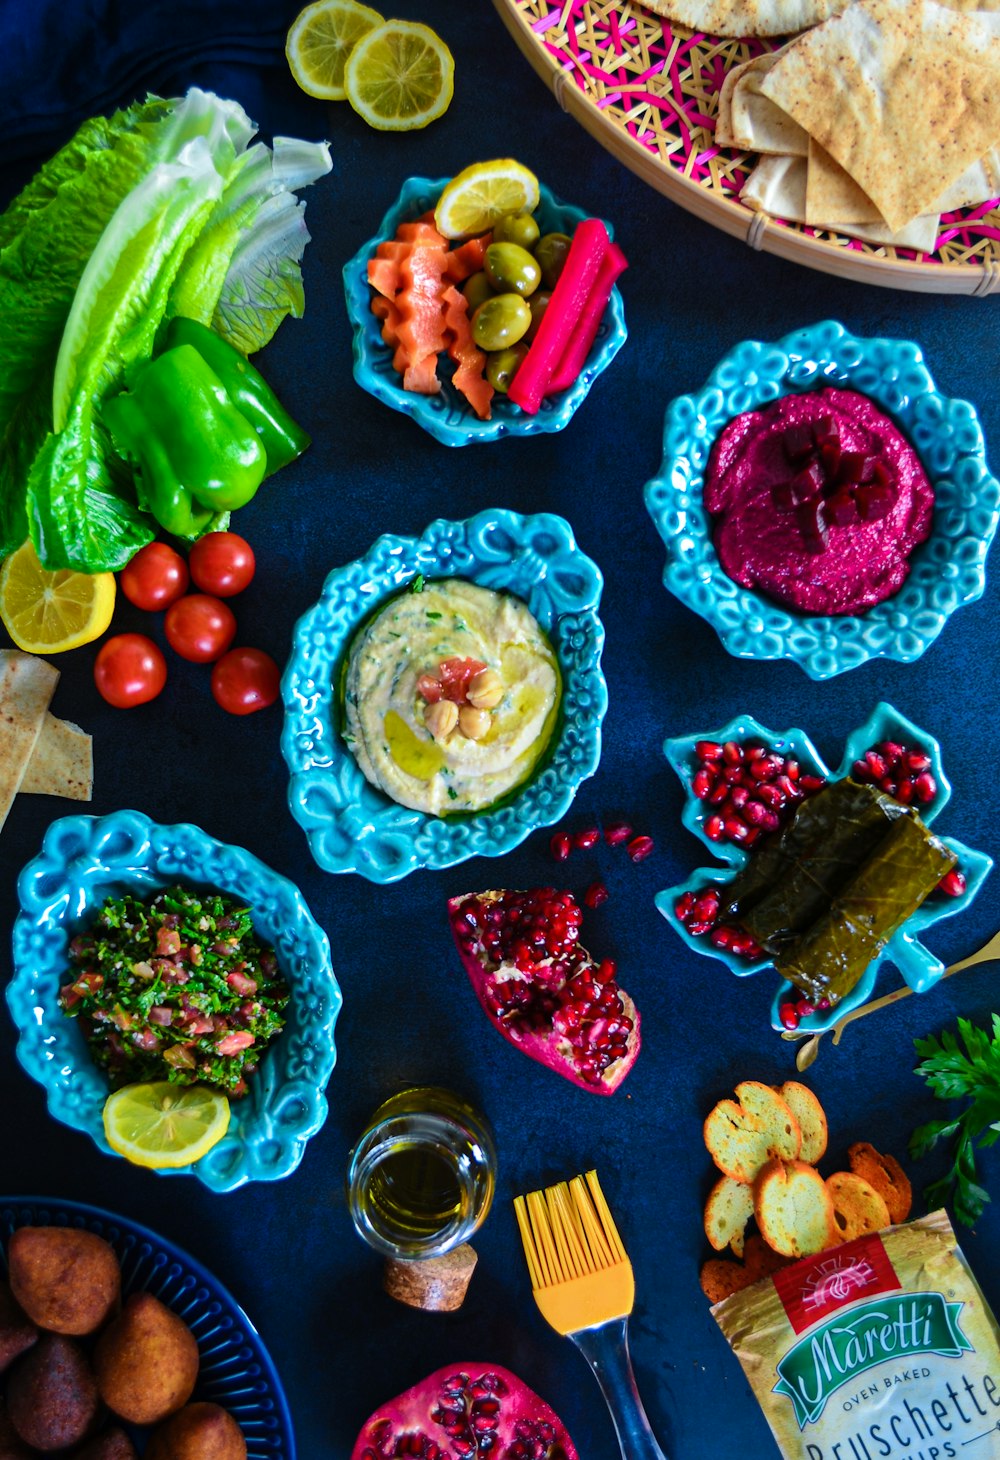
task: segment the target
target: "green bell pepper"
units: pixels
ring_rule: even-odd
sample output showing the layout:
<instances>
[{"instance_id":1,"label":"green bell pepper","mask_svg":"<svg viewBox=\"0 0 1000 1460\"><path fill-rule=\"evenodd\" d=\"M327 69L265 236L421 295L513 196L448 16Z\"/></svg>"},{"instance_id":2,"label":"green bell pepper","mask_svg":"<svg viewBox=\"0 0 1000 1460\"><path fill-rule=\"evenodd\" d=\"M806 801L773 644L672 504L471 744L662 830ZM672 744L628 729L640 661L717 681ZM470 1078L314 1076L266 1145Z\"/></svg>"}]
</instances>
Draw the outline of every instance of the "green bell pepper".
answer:
<instances>
[{"instance_id":1,"label":"green bell pepper","mask_svg":"<svg viewBox=\"0 0 1000 1460\"><path fill-rule=\"evenodd\" d=\"M102 415L118 449L137 466L142 503L169 533L191 539L208 530L217 514L241 507L253 497L268 468L262 440L230 398L218 376L194 347L182 343L143 366L134 377L131 390L105 401Z\"/></svg>"},{"instance_id":2,"label":"green bell pepper","mask_svg":"<svg viewBox=\"0 0 1000 1460\"><path fill-rule=\"evenodd\" d=\"M300 456L312 439L292 418L279 402L265 380L236 348L210 328L195 320L178 316L169 322L162 340L165 351L183 344L193 347L216 374L233 403L258 434L267 456L266 477Z\"/></svg>"}]
</instances>

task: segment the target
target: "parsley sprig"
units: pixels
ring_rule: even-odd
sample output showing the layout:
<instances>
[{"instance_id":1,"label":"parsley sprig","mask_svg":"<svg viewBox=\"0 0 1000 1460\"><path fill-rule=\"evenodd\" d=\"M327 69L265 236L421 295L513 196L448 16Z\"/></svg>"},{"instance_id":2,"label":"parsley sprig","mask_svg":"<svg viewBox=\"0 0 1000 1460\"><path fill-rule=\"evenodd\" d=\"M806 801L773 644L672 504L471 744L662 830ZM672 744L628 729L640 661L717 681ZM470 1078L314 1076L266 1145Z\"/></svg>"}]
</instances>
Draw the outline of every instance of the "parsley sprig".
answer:
<instances>
[{"instance_id":1,"label":"parsley sprig","mask_svg":"<svg viewBox=\"0 0 1000 1460\"><path fill-rule=\"evenodd\" d=\"M943 1100L967 1099L971 1102L960 1115L933 1120L914 1131L910 1141L910 1155L916 1159L928 1153L940 1140L954 1138L954 1160L946 1176L926 1188L925 1199L932 1210L953 1195L954 1212L959 1221L971 1226L982 1214L990 1195L976 1180L976 1149L991 1146L1000 1138L1000 1014L992 1014L992 1034L959 1017L958 1028L964 1050L955 1034L945 1029L940 1036L914 1041L921 1061L915 1072L923 1076L936 1096Z\"/></svg>"}]
</instances>

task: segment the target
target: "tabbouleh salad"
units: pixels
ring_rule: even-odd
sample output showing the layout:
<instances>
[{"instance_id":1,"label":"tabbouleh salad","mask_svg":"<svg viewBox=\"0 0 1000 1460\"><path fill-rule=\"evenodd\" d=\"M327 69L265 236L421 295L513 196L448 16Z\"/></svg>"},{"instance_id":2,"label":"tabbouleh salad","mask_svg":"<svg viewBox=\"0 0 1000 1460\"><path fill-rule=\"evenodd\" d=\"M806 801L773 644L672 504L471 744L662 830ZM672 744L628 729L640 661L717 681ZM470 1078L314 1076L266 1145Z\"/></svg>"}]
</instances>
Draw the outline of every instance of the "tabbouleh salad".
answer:
<instances>
[{"instance_id":1,"label":"tabbouleh salad","mask_svg":"<svg viewBox=\"0 0 1000 1460\"><path fill-rule=\"evenodd\" d=\"M73 938L69 950L75 976L60 989L60 1004L68 1015L78 1018L96 1064L107 1071L112 1087L165 1079L179 1084L208 1083L235 1097L243 1095L267 1045L282 1030L289 991L280 974L274 949L256 938L249 909L220 893L191 891L174 885L145 902L129 894L107 900L90 930Z\"/></svg>"}]
</instances>

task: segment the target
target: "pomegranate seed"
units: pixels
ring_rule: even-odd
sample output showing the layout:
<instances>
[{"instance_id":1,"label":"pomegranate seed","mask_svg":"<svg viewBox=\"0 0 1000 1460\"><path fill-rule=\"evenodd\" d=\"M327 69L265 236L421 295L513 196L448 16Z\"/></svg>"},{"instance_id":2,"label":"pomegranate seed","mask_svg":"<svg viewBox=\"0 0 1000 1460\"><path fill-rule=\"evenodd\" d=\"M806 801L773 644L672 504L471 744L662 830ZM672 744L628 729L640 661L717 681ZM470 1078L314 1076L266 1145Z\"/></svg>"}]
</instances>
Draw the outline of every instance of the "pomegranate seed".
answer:
<instances>
[{"instance_id":1,"label":"pomegranate seed","mask_svg":"<svg viewBox=\"0 0 1000 1460\"><path fill-rule=\"evenodd\" d=\"M886 776L887 772L887 767L883 758L875 750L868 750L864 756L871 774L876 781L880 780Z\"/></svg>"},{"instance_id":2,"label":"pomegranate seed","mask_svg":"<svg viewBox=\"0 0 1000 1460\"><path fill-rule=\"evenodd\" d=\"M912 801L913 795L913 783L908 780L901 780L895 793L896 799L904 804L908 804Z\"/></svg>"},{"instance_id":3,"label":"pomegranate seed","mask_svg":"<svg viewBox=\"0 0 1000 1460\"><path fill-rule=\"evenodd\" d=\"M929 771L925 771L918 775L913 784L914 797L925 804L929 803L937 793L937 785L936 781Z\"/></svg>"},{"instance_id":4,"label":"pomegranate seed","mask_svg":"<svg viewBox=\"0 0 1000 1460\"><path fill-rule=\"evenodd\" d=\"M699 936L704 934L710 930L712 923L704 921L691 920L687 925L688 932L693 936Z\"/></svg>"},{"instance_id":5,"label":"pomegranate seed","mask_svg":"<svg viewBox=\"0 0 1000 1460\"><path fill-rule=\"evenodd\" d=\"M760 827L766 830L776 830L779 824L779 819L775 812L771 810L758 800L748 801L743 810L744 819L752 826Z\"/></svg>"},{"instance_id":6,"label":"pomegranate seed","mask_svg":"<svg viewBox=\"0 0 1000 1460\"><path fill-rule=\"evenodd\" d=\"M733 816L727 819L724 824L725 833L729 840L740 845L746 841L750 828L742 821Z\"/></svg>"},{"instance_id":7,"label":"pomegranate seed","mask_svg":"<svg viewBox=\"0 0 1000 1460\"><path fill-rule=\"evenodd\" d=\"M801 775L798 781L798 786L803 793L808 795L816 792L824 786L825 782L824 778L816 775Z\"/></svg>"},{"instance_id":8,"label":"pomegranate seed","mask_svg":"<svg viewBox=\"0 0 1000 1460\"><path fill-rule=\"evenodd\" d=\"M723 758L723 746L719 743L707 740L701 740L696 742L694 749L699 761L716 761Z\"/></svg>"},{"instance_id":9,"label":"pomegranate seed","mask_svg":"<svg viewBox=\"0 0 1000 1460\"><path fill-rule=\"evenodd\" d=\"M647 835L636 836L628 845L627 850L632 861L636 863L648 857L654 849L653 839Z\"/></svg>"},{"instance_id":10,"label":"pomegranate seed","mask_svg":"<svg viewBox=\"0 0 1000 1460\"><path fill-rule=\"evenodd\" d=\"M609 897L608 889L602 881L596 880L589 886L584 894L584 901L588 907L594 909L605 903Z\"/></svg>"},{"instance_id":11,"label":"pomegranate seed","mask_svg":"<svg viewBox=\"0 0 1000 1460\"><path fill-rule=\"evenodd\" d=\"M751 792L746 786L738 785L733 787L730 793L730 803L733 809L738 810L742 810L747 804L750 798Z\"/></svg>"},{"instance_id":12,"label":"pomegranate seed","mask_svg":"<svg viewBox=\"0 0 1000 1460\"><path fill-rule=\"evenodd\" d=\"M802 780L795 782L786 776L782 775L776 778L772 784L788 799L797 801L805 794L802 788Z\"/></svg>"},{"instance_id":13,"label":"pomegranate seed","mask_svg":"<svg viewBox=\"0 0 1000 1460\"><path fill-rule=\"evenodd\" d=\"M779 1017L781 1022L786 1029L792 1030L798 1027L800 1021L800 1017L794 1004L790 1002L786 1002L781 1005L779 1009Z\"/></svg>"},{"instance_id":14,"label":"pomegranate seed","mask_svg":"<svg viewBox=\"0 0 1000 1460\"><path fill-rule=\"evenodd\" d=\"M815 1012L815 1008L814 1004L805 998L801 998L796 1002L795 1007L797 1013L801 1019L810 1015Z\"/></svg>"},{"instance_id":15,"label":"pomegranate seed","mask_svg":"<svg viewBox=\"0 0 1000 1460\"><path fill-rule=\"evenodd\" d=\"M747 761L753 762L762 759L767 753L767 747L760 744L755 744L745 747L745 756Z\"/></svg>"},{"instance_id":16,"label":"pomegranate seed","mask_svg":"<svg viewBox=\"0 0 1000 1460\"><path fill-rule=\"evenodd\" d=\"M564 861L569 857L572 846L572 840L568 833L557 832L550 838L550 851L553 858L557 861Z\"/></svg>"},{"instance_id":17,"label":"pomegranate seed","mask_svg":"<svg viewBox=\"0 0 1000 1460\"><path fill-rule=\"evenodd\" d=\"M879 783L879 789L891 797L896 797L899 788L897 782L887 775Z\"/></svg>"},{"instance_id":18,"label":"pomegranate seed","mask_svg":"<svg viewBox=\"0 0 1000 1460\"><path fill-rule=\"evenodd\" d=\"M775 811L780 810L785 803L786 795L776 783L762 783L756 787L755 796L757 801Z\"/></svg>"},{"instance_id":19,"label":"pomegranate seed","mask_svg":"<svg viewBox=\"0 0 1000 1460\"><path fill-rule=\"evenodd\" d=\"M905 753L905 746L895 742L887 741L881 743L877 748L882 755L892 764L901 760Z\"/></svg>"},{"instance_id":20,"label":"pomegranate seed","mask_svg":"<svg viewBox=\"0 0 1000 1460\"><path fill-rule=\"evenodd\" d=\"M821 1012L827 1012L832 1006L831 1000L825 996L819 1000L817 1007Z\"/></svg>"},{"instance_id":21,"label":"pomegranate seed","mask_svg":"<svg viewBox=\"0 0 1000 1460\"><path fill-rule=\"evenodd\" d=\"M720 805L728 799L729 793L729 787L725 782L721 782L715 787L708 799L710 805Z\"/></svg>"},{"instance_id":22,"label":"pomegranate seed","mask_svg":"<svg viewBox=\"0 0 1000 1460\"><path fill-rule=\"evenodd\" d=\"M711 841L716 842L721 840L724 834L724 821L722 816L718 815L714 815L709 817L705 820L703 828L706 836Z\"/></svg>"},{"instance_id":23,"label":"pomegranate seed","mask_svg":"<svg viewBox=\"0 0 1000 1460\"><path fill-rule=\"evenodd\" d=\"M696 896L694 907L694 915L699 921L714 919L718 914L721 903L721 895L717 888L709 888Z\"/></svg>"},{"instance_id":24,"label":"pomegranate seed","mask_svg":"<svg viewBox=\"0 0 1000 1460\"><path fill-rule=\"evenodd\" d=\"M733 766L741 764L744 758L744 753L741 746L736 741L726 741L723 747L723 757L728 765Z\"/></svg>"},{"instance_id":25,"label":"pomegranate seed","mask_svg":"<svg viewBox=\"0 0 1000 1460\"><path fill-rule=\"evenodd\" d=\"M605 840L609 846L617 846L630 839L633 833L633 828L626 822L615 822L605 827Z\"/></svg>"},{"instance_id":26,"label":"pomegranate seed","mask_svg":"<svg viewBox=\"0 0 1000 1460\"><path fill-rule=\"evenodd\" d=\"M734 785L742 782L753 785L753 781L747 778L746 773L741 765L731 765L726 767L722 772L722 780L728 785Z\"/></svg>"},{"instance_id":27,"label":"pomegranate seed","mask_svg":"<svg viewBox=\"0 0 1000 1460\"><path fill-rule=\"evenodd\" d=\"M942 878L938 885L939 890L951 897L959 897L966 891L967 885L966 878L958 868L953 868Z\"/></svg>"},{"instance_id":28,"label":"pomegranate seed","mask_svg":"<svg viewBox=\"0 0 1000 1460\"><path fill-rule=\"evenodd\" d=\"M733 942L730 951L739 956L755 959L761 956L763 951L749 933L739 933Z\"/></svg>"},{"instance_id":29,"label":"pomegranate seed","mask_svg":"<svg viewBox=\"0 0 1000 1460\"><path fill-rule=\"evenodd\" d=\"M871 775L867 761L864 759L860 759L853 762L851 773L855 780L862 782L870 781Z\"/></svg>"},{"instance_id":30,"label":"pomegranate seed","mask_svg":"<svg viewBox=\"0 0 1000 1460\"><path fill-rule=\"evenodd\" d=\"M758 827L750 827L744 839L743 845L748 848L752 847L760 837L762 833L762 829Z\"/></svg>"},{"instance_id":31,"label":"pomegranate seed","mask_svg":"<svg viewBox=\"0 0 1000 1460\"><path fill-rule=\"evenodd\" d=\"M920 752L911 752L906 755L906 768L912 772L919 773L930 769L932 762L930 757L924 753Z\"/></svg>"},{"instance_id":32,"label":"pomegranate seed","mask_svg":"<svg viewBox=\"0 0 1000 1460\"><path fill-rule=\"evenodd\" d=\"M715 784L715 773L706 767L701 767L693 777L692 788L694 794L699 800L708 798Z\"/></svg>"},{"instance_id":33,"label":"pomegranate seed","mask_svg":"<svg viewBox=\"0 0 1000 1460\"><path fill-rule=\"evenodd\" d=\"M734 941L737 936L736 932L733 928L725 926L719 926L711 929L710 940L713 945L724 950L732 949Z\"/></svg>"},{"instance_id":34,"label":"pomegranate seed","mask_svg":"<svg viewBox=\"0 0 1000 1460\"><path fill-rule=\"evenodd\" d=\"M588 850L595 846L600 841L600 831L596 828L588 828L575 834L573 838L573 844L577 849Z\"/></svg>"},{"instance_id":35,"label":"pomegranate seed","mask_svg":"<svg viewBox=\"0 0 1000 1460\"><path fill-rule=\"evenodd\" d=\"M793 759L785 759L783 767L783 771L784 775L794 782L798 780L800 775L800 766L798 762Z\"/></svg>"}]
</instances>

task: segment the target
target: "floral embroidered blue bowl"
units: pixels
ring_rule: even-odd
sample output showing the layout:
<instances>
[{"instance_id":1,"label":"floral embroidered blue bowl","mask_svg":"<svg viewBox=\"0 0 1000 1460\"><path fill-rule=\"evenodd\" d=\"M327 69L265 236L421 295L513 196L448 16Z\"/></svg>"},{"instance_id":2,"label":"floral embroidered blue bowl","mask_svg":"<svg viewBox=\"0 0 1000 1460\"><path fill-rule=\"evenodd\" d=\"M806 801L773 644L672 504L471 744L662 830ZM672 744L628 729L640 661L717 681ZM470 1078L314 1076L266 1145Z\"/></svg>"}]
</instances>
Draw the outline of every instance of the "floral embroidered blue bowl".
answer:
<instances>
[{"instance_id":1,"label":"floral embroidered blue bowl","mask_svg":"<svg viewBox=\"0 0 1000 1460\"><path fill-rule=\"evenodd\" d=\"M645 487L646 506L668 550L663 582L674 595L711 624L730 653L740 658L795 660L813 680L826 679L880 656L908 663L920 657L942 631L952 611L982 596L985 584L985 559L1000 519L1000 485L988 469L982 432L974 408L966 401L946 398L936 388L917 345L907 341L856 337L832 320L787 335L774 344L745 340L721 359L701 392L674 399L666 412L663 459L658 473ZM711 520L702 503L704 479L713 443L729 419L790 393L808 391L823 385L847 386L871 397L888 413L915 447L936 493L932 535L911 554L909 576L898 592L860 616L812 616L787 608L735 583L723 570L713 545Z\"/></svg>"},{"instance_id":2,"label":"floral embroidered blue bowl","mask_svg":"<svg viewBox=\"0 0 1000 1460\"><path fill-rule=\"evenodd\" d=\"M692 950L721 960L739 978L774 968L768 955L752 960L716 946L704 934L693 935L677 915L676 904L685 893L702 891L709 885L721 887L736 877L752 853L732 843L712 841L705 832L705 821L716 809L694 794L693 783L697 762L694 747L699 740L719 742L756 740L799 762L802 771L828 779L842 779L867 750L885 740L921 748L929 757L937 789L931 804L919 806L921 818L927 825L937 819L950 798L951 789L943 770L940 746L935 739L884 702L879 704L865 723L849 735L840 766L831 773L806 734L800 728L774 732L750 716L739 716L717 731L667 739L663 751L687 792L681 821L727 866L697 869L684 882L659 893L655 900L657 908ZM976 896L992 866L992 858L949 837L940 839L956 853L967 886L957 898L936 891L914 912L869 965L855 987L833 1007L803 1016L796 1027L800 1033L822 1032L870 999L882 964L895 965L908 986L918 993L931 989L944 974L944 964L920 942L923 932L938 920L963 911ZM781 1006L802 996L788 981L781 980L772 1004L772 1027L782 1031Z\"/></svg>"},{"instance_id":3,"label":"floral embroidered blue bowl","mask_svg":"<svg viewBox=\"0 0 1000 1460\"><path fill-rule=\"evenodd\" d=\"M24 1068L45 1088L51 1115L90 1136L104 1153L114 1155L104 1136L102 1112L109 1091L106 1075L93 1064L78 1025L59 1008L59 989L66 980L69 939L90 925L107 899L127 891L145 897L174 882L224 892L247 902L259 935L273 945L291 995L284 1028L262 1059L247 1096L232 1103L231 1125L224 1139L195 1164L157 1175L193 1174L214 1191L229 1191L253 1180L273 1180L289 1175L300 1162L308 1139L320 1129L328 1113L325 1090L336 1060L334 1026L343 1000L331 966L329 943L295 886L242 848L222 844L193 825L162 826L137 811L121 811L104 817L72 816L55 821L46 832L41 853L24 867L18 881L20 909L13 931L13 975L6 994L19 1035L16 1054Z\"/></svg>"},{"instance_id":4,"label":"floral embroidered blue bowl","mask_svg":"<svg viewBox=\"0 0 1000 1460\"><path fill-rule=\"evenodd\" d=\"M607 708L607 690L600 664L605 634L597 613L604 580L595 563L578 549L568 522L552 513L527 516L495 508L465 521L437 520L418 538L383 535L363 558L329 573L319 601L298 620L282 687L285 710L282 749L291 773L289 800L292 814L305 830L314 859L328 872L357 872L377 883L393 882L421 867L441 870L477 856L500 856L518 845L536 828L554 824L564 816L581 782L595 772L600 758L601 724ZM421 574L428 579L456 577L522 598L551 641L562 677L562 699L552 743L528 781L503 803L479 813L440 818L399 805L367 781L342 737L337 690L344 659L354 635L370 612Z\"/></svg>"},{"instance_id":5,"label":"floral embroidered blue bowl","mask_svg":"<svg viewBox=\"0 0 1000 1460\"><path fill-rule=\"evenodd\" d=\"M455 446L495 440L506 435L520 436L559 431L567 425L599 375L607 368L628 337L620 291L615 287L581 374L570 388L544 400L536 416L528 415L500 392L493 397L491 420L481 421L464 398L451 384L449 367L439 363L442 391L432 397L403 389L402 380L392 363L392 349L382 340L381 322L371 311L372 290L367 279L367 266L380 242L393 238L400 223L417 218L433 209L448 180L413 177L405 182L398 199L382 220L377 236L368 240L343 269L347 309L353 328L354 377L360 386L380 401L409 416L444 445ZM548 188L540 184L540 202L535 214L542 233L555 231L570 234L587 215L582 210L559 200ZM609 237L613 236L611 225L605 222Z\"/></svg>"}]
</instances>

